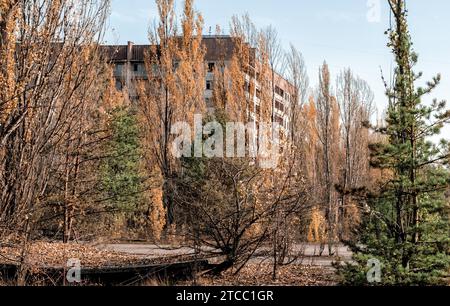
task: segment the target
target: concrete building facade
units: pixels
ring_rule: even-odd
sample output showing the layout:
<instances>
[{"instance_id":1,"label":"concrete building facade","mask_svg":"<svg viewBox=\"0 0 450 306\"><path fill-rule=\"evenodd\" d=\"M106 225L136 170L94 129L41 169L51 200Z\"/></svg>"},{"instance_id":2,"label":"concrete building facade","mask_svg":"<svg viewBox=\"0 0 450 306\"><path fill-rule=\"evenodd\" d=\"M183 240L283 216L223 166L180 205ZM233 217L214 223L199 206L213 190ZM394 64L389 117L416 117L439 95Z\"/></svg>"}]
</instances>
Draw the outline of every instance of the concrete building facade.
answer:
<instances>
[{"instance_id":1,"label":"concrete building facade","mask_svg":"<svg viewBox=\"0 0 450 306\"><path fill-rule=\"evenodd\" d=\"M149 49L151 45L136 45L130 42L126 45L102 46L110 61L113 66L113 71L116 82L116 88L120 90L126 87L132 100L137 97L134 85L136 81L147 79L147 73L145 67L145 50ZM223 63L227 66L232 59L235 51L235 46L234 39L230 36L203 36L203 44L205 48L205 67L206 71L204 83L205 85L205 91L204 96L207 106L211 107L211 100L213 96L214 82L214 70L216 66ZM273 108L274 120L281 125L284 130L288 133L290 125L290 117L291 103L295 103L293 93L295 92L293 86L279 74L275 72L275 96ZM249 116L250 120L257 122L257 113L260 108L261 87L255 79L255 77L247 74L246 77L248 84L252 83L253 86L245 86L250 99L254 103L253 108L249 110Z\"/></svg>"}]
</instances>

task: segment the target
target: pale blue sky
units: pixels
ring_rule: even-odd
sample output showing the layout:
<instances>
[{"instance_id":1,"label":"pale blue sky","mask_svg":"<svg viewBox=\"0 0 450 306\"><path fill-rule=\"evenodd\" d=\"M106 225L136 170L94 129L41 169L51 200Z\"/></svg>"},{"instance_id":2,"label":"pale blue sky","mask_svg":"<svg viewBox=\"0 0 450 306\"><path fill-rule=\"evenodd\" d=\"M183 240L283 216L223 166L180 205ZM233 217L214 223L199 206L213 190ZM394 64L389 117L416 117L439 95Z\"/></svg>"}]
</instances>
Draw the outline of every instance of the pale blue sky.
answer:
<instances>
[{"instance_id":1,"label":"pale blue sky","mask_svg":"<svg viewBox=\"0 0 450 306\"><path fill-rule=\"evenodd\" d=\"M291 42L304 54L312 85L316 85L319 65L326 59L334 76L346 67L351 67L355 73L368 81L375 93L377 106L382 110L386 104L383 85L380 76L380 66L388 79L392 58L386 46L387 38L384 33L389 24L389 13L386 0L380 0L381 18L378 22L369 22L367 16L369 11L368 3L375 0L225 0L196 0L195 7L203 14L205 21L205 32L219 24L225 31L228 27L232 15L248 12L258 27L272 25L277 28L283 43L287 45ZM410 22L415 49L420 54L418 70L423 71L426 80L439 71L443 77L442 86L433 94L436 98L450 100L450 17L450 0L409 0ZM108 43L125 43L129 40L141 44L148 43L147 36L148 25L156 18L156 7L153 0L112 0L112 10L106 39ZM175 0L178 11L180 11L183 1Z\"/></svg>"}]
</instances>

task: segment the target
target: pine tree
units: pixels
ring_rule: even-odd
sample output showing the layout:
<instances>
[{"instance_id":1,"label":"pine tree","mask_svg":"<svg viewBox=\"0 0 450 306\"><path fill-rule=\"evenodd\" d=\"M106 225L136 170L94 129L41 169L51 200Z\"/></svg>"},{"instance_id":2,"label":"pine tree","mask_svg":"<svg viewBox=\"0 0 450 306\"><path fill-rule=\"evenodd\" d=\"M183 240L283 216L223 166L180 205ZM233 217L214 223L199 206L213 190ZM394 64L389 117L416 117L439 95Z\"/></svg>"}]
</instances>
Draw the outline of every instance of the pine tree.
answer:
<instances>
[{"instance_id":1,"label":"pine tree","mask_svg":"<svg viewBox=\"0 0 450 306\"><path fill-rule=\"evenodd\" d=\"M139 131L139 127L135 113L125 106L119 106L112 111L111 128L112 134L106 149L108 153L109 157L105 159L102 169L102 186L107 198L110 208L121 213L132 213L137 210L142 201L143 179L140 173L140 154Z\"/></svg>"},{"instance_id":2,"label":"pine tree","mask_svg":"<svg viewBox=\"0 0 450 306\"><path fill-rule=\"evenodd\" d=\"M366 212L359 233L359 240L352 244L356 265L348 265L340 270L345 283L360 284L367 283L366 272L369 272L371 259L379 260L381 267L381 283L387 285L425 285L440 283L444 274L448 272L450 262L449 251L449 226L448 213L449 205L444 193L448 187L450 176L445 164L448 159L448 142L442 141L437 145L430 140L436 136L449 120L450 112L445 110L445 102L434 101L428 105L421 100L439 84L440 76L436 76L425 88L415 86L416 81L421 77L421 73L415 75L413 68L419 58L412 48L411 37L408 30L406 5L404 0L389 0L395 22L394 27L388 30L390 47L395 57L396 67L393 88L386 86L389 105L387 113L386 126L377 130L385 136L386 141L371 146L372 155L371 166L382 170L388 176L375 189L367 193Z\"/></svg>"}]
</instances>

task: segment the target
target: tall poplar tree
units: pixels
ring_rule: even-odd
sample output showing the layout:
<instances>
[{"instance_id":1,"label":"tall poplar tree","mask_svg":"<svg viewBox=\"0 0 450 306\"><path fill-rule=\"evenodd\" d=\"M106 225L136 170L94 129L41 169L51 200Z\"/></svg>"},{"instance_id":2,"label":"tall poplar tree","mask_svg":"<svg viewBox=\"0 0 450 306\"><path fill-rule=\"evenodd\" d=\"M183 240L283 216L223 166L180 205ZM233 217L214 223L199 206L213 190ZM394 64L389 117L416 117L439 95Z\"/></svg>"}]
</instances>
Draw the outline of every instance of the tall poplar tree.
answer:
<instances>
[{"instance_id":1,"label":"tall poplar tree","mask_svg":"<svg viewBox=\"0 0 450 306\"><path fill-rule=\"evenodd\" d=\"M174 137L171 132L173 125L178 122L192 122L195 113L203 113L205 109L204 90L204 78L206 68L204 64L205 47L202 41L203 21L202 15L194 10L194 0L184 1L181 23L181 33L179 33L175 12L175 0L155 0L158 10L158 23L149 33L151 48L146 52L145 61L146 69L149 73L148 80L139 84L139 92L140 98L138 102L144 128L142 134L144 145L146 164L149 172L154 171L154 165L158 166L163 182L162 186L164 207L166 211L166 223L167 227L176 223L175 212L174 181L178 175L179 163L172 155L170 150Z\"/></svg>"}]
</instances>

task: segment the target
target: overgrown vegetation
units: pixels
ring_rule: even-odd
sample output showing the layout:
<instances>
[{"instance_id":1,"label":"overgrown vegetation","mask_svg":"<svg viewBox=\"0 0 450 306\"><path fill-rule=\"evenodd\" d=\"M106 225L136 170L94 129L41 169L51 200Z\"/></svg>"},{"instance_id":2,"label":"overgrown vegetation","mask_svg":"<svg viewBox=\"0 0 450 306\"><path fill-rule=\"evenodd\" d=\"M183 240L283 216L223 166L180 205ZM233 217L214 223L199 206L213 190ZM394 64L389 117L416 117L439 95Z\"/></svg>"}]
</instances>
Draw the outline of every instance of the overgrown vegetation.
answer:
<instances>
[{"instance_id":1,"label":"overgrown vegetation","mask_svg":"<svg viewBox=\"0 0 450 306\"><path fill-rule=\"evenodd\" d=\"M437 144L434 140L450 119L445 103L436 100L429 104L422 100L439 84L440 75L421 88L416 85L422 75L412 72L418 58L412 48L404 0L388 0L395 22L389 32L389 44L396 61L394 86L386 85L389 106L381 124L373 127L374 95L369 85L348 68L338 73L334 87L330 66L325 62L319 68L319 84L311 89L305 62L300 51L293 46L285 51L274 27L257 29L248 14L231 18L229 37L217 26L216 36L209 36L210 49L205 41L202 15L194 9L194 0L184 0L181 18L176 17L175 0L155 0L159 17L149 32L150 45L143 49L146 77L124 76L126 86L117 91L114 56L101 47L110 0L51 1L0 0L0 248L14 249L14 261L17 266L16 283L26 284L27 270L33 268L33 244L44 238L66 244L104 239L142 239L152 243L190 247L195 258L213 256L221 260L212 271L216 280L248 271L247 263L255 254L269 259L263 269L272 281L290 282L285 277L290 264L301 274L298 264L304 242L319 244L319 255L338 256L337 247L344 242L353 249L355 263L337 267L344 284L368 284L368 263L375 259L381 263L381 284L396 285L439 284L449 270L449 143L444 140ZM178 123L195 128L197 114L203 115L203 123L216 122L215 128L200 127L200 136L189 132L185 142L176 143ZM265 155L251 156L251 147L257 151L264 140L251 132L263 131L264 124L270 124L268 147L281 149ZM218 139L219 128L226 136L230 122L239 122L252 129L234 132L232 138ZM190 157L174 155L174 144L188 153L200 150ZM222 145L233 144L234 152L218 152ZM267 161L276 156L276 167L263 167ZM274 139L277 127L277 122L281 137ZM186 150L187 144L202 140ZM244 143L244 154L237 154Z\"/></svg>"}]
</instances>

